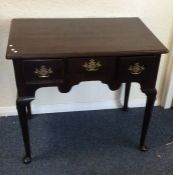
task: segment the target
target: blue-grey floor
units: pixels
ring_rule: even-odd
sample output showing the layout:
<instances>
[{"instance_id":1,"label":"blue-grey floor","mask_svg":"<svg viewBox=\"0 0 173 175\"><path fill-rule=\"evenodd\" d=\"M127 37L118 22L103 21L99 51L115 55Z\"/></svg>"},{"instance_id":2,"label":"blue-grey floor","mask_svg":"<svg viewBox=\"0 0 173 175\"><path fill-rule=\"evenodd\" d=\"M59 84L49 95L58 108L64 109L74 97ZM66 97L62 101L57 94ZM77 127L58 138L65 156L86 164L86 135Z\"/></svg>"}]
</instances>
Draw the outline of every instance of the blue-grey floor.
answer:
<instances>
[{"instance_id":1,"label":"blue-grey floor","mask_svg":"<svg viewBox=\"0 0 173 175\"><path fill-rule=\"evenodd\" d=\"M23 154L23 144L17 116L9 117L0 117L0 175L84 175L173 175L173 144L167 145L166 144L173 141L173 110L164 110L159 107L154 107L153 115L147 139L147 142L150 148L148 152L141 152L137 150L143 116L144 108L133 108L128 112L124 112L119 109L113 110L106 110L79 112L62 113L50 114L34 115L32 120L29 120L33 160L31 164L25 165L21 162L21 157Z\"/></svg>"}]
</instances>

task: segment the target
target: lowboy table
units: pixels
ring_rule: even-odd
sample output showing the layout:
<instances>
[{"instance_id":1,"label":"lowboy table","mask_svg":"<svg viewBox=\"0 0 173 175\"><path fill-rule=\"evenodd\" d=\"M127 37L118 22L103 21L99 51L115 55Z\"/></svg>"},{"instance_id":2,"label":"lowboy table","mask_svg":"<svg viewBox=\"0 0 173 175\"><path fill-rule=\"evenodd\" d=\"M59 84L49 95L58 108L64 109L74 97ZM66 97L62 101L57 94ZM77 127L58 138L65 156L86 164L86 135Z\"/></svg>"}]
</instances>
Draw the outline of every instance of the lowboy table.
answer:
<instances>
[{"instance_id":1,"label":"lowboy table","mask_svg":"<svg viewBox=\"0 0 173 175\"><path fill-rule=\"evenodd\" d=\"M26 155L23 160L25 164L31 162L31 157L29 137L28 126L28 119L31 114L30 102L35 99L35 92L39 87L57 86L60 92L66 93L70 90L72 86L82 81L90 81L99 80L108 85L111 90L115 90L119 88L122 83L126 83L124 106L123 110L128 110L128 99L131 81L140 83L142 92L146 93L147 100L140 142L140 150L146 151L145 139L149 124L156 95L156 91L155 87L161 54L169 52L143 23L139 18L79 18L77 19L14 19L12 20L6 58L13 60L18 94L16 104L22 131Z\"/></svg>"}]
</instances>

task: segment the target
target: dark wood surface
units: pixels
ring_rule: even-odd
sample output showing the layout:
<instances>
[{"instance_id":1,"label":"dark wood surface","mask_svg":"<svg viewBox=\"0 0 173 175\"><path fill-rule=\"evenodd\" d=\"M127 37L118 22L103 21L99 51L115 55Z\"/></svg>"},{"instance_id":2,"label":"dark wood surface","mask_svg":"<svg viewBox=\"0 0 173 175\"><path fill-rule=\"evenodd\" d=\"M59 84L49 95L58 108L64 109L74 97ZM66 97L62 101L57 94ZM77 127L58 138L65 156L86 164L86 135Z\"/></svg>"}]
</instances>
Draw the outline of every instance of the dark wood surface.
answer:
<instances>
[{"instance_id":1,"label":"dark wood surface","mask_svg":"<svg viewBox=\"0 0 173 175\"><path fill-rule=\"evenodd\" d=\"M8 46L7 53L7 58L10 59L18 58L16 59L27 58L52 58L77 57L100 56L134 55L143 54L143 55L150 54L157 54L166 53L167 50L162 44L143 23L139 18L96 18L86 18L84 19L79 18L75 19L13 19L12 21L9 39L9 45L13 45L12 47ZM11 51L11 49L14 49L18 52Z\"/></svg>"},{"instance_id":2,"label":"dark wood surface","mask_svg":"<svg viewBox=\"0 0 173 175\"><path fill-rule=\"evenodd\" d=\"M12 22L7 50L7 59L13 59L17 89L18 93L16 103L24 141L25 151L24 163L31 163L31 155L28 126L28 119L31 115L31 110L30 105L31 101L35 99L35 93L38 88L42 87L57 86L60 92L66 93L70 90L72 86L84 81L89 81L98 80L108 85L111 90L117 90L121 85L121 83L126 83L124 106L123 110L128 111L128 102L130 90L130 86L132 82L139 82L142 91L147 96L147 100L140 141L140 150L145 151L147 150L145 143L146 134L148 129L157 92L155 87L161 54L169 52L141 21L139 18L112 18L110 19L15 19Z\"/></svg>"}]
</instances>

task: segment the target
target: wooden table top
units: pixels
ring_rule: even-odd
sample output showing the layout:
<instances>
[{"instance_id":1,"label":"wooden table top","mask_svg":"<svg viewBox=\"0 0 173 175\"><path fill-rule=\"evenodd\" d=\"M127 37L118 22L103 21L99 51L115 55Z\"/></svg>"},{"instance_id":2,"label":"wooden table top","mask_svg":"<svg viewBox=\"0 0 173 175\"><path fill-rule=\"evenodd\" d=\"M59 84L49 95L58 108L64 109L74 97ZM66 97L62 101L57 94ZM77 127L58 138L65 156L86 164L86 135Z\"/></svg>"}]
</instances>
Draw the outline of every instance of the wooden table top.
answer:
<instances>
[{"instance_id":1,"label":"wooden table top","mask_svg":"<svg viewBox=\"0 0 173 175\"><path fill-rule=\"evenodd\" d=\"M13 19L11 24L11 28L7 50L7 59L38 58L60 58L77 57L100 56L113 56L136 55L143 55L156 54L167 53L168 51L165 47L153 34L144 24L139 18L81 18L43 19Z\"/></svg>"}]
</instances>

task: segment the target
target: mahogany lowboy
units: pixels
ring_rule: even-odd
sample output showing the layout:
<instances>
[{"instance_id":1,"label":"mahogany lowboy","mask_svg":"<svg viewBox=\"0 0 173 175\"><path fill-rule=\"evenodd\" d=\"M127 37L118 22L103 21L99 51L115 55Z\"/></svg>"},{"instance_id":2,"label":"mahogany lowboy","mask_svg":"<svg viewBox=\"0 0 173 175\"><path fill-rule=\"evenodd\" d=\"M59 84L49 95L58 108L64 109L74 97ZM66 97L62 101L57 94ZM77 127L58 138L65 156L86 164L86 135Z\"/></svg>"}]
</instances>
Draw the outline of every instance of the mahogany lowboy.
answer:
<instances>
[{"instance_id":1,"label":"mahogany lowboy","mask_svg":"<svg viewBox=\"0 0 173 175\"><path fill-rule=\"evenodd\" d=\"M131 82L136 82L140 83L142 92L146 93L147 100L140 142L140 150L147 151L145 140L149 124L156 95L156 91L155 87L161 54L169 52L142 22L139 18L98 18L84 19L80 18L78 19L15 19L12 21L7 52L7 59L13 59L17 88L18 92L16 104L21 125L25 149L26 154L23 160L25 164L31 162L31 154L29 138L28 123L28 119L31 115L30 103L35 97L35 92L38 88L43 87L57 86L60 92L64 93L69 92L72 86L77 84L82 81L92 81L99 80L108 85L111 90L117 90L121 85L121 83L126 83L125 97L123 110L128 111L128 101Z\"/></svg>"}]
</instances>

